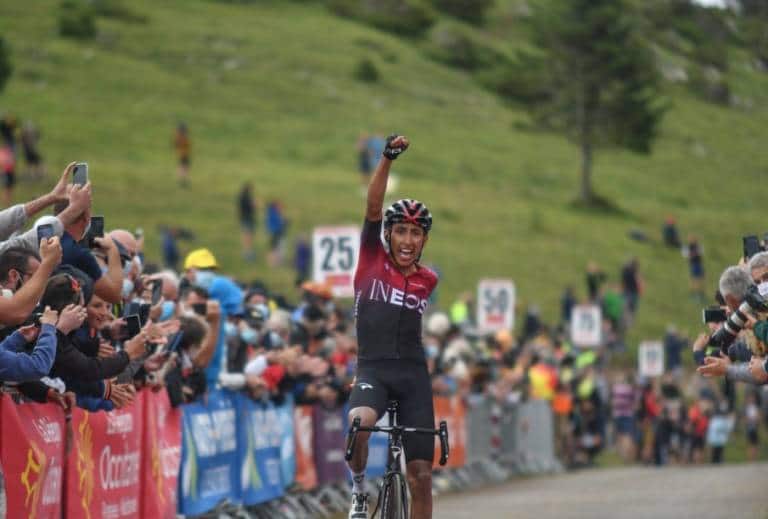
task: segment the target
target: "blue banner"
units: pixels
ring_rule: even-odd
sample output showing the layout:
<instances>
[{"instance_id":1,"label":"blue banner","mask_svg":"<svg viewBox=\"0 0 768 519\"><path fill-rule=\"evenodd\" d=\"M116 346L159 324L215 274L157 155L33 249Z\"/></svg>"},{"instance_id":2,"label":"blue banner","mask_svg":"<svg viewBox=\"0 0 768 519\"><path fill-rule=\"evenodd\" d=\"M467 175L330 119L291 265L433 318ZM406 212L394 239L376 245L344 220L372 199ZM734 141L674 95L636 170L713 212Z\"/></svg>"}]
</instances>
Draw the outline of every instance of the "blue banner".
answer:
<instances>
[{"instance_id":1,"label":"blue banner","mask_svg":"<svg viewBox=\"0 0 768 519\"><path fill-rule=\"evenodd\" d=\"M257 403L243 395L238 395L238 437L239 462L237 465L240 476L240 488L243 501L246 505L255 505L282 496L284 492L281 457L281 450L284 436L279 412L271 402Z\"/></svg>"},{"instance_id":2,"label":"blue banner","mask_svg":"<svg viewBox=\"0 0 768 519\"><path fill-rule=\"evenodd\" d=\"M208 394L207 404L196 403L183 406L182 456L179 481L179 512L186 515L195 515L205 513L211 509L223 498L235 503L239 502L240 490L239 475L236 471L238 456L236 395L226 391L213 391Z\"/></svg>"},{"instance_id":3,"label":"blue banner","mask_svg":"<svg viewBox=\"0 0 768 519\"><path fill-rule=\"evenodd\" d=\"M291 486L294 482L296 474L296 459L294 429L294 408L293 397L289 395L283 404L276 407L281 426L282 436L281 451L280 455L281 459L282 479L284 488Z\"/></svg>"},{"instance_id":4,"label":"blue banner","mask_svg":"<svg viewBox=\"0 0 768 519\"><path fill-rule=\"evenodd\" d=\"M369 449L368 460L366 468L366 476L369 478L376 478L384 475L386 469L386 465L388 454L388 435L384 433L372 433L369 439ZM382 426L388 425L388 420L386 414L379 420L377 425Z\"/></svg>"}]
</instances>

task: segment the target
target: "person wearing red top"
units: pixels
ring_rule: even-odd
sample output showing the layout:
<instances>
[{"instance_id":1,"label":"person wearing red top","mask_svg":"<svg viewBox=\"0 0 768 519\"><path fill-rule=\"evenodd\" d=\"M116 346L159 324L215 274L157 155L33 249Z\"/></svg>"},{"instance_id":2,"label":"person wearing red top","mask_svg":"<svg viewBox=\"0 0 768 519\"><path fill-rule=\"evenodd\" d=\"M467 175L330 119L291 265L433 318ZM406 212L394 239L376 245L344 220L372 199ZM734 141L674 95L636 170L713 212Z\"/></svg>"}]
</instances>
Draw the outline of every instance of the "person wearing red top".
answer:
<instances>
[{"instance_id":1,"label":"person wearing red top","mask_svg":"<svg viewBox=\"0 0 768 519\"><path fill-rule=\"evenodd\" d=\"M429 298L438 281L435 273L419 263L432 223L431 214L423 203L412 199L398 200L382 214L384 198L391 162L407 149L409 142L404 136L393 135L388 138L383 155L371 179L368 189L366 216L362 232L358 266L354 279L356 320L358 344L358 366L349 404L349 421L359 417L363 426L373 426L385 412L388 400L398 400L398 422L411 427L434 428L434 414L431 385L421 336L423 315ZM405 434L404 443L408 481L412 498L411 518L428 519L432 514L431 477L434 452L433 437ZM363 484L368 451L368 433L359 433L349 465L353 482L353 495L349 519L367 519L367 497ZM381 240L382 225L385 244Z\"/></svg>"}]
</instances>

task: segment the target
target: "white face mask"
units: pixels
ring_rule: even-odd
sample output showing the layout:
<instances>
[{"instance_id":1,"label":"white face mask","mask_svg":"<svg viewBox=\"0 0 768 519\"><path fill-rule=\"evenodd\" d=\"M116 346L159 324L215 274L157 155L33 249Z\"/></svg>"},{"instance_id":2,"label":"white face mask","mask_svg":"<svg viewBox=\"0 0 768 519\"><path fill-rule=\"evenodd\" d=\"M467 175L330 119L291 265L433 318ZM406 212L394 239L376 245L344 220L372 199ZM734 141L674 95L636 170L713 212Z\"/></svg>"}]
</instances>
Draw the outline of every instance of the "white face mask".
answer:
<instances>
[{"instance_id":1,"label":"white face mask","mask_svg":"<svg viewBox=\"0 0 768 519\"><path fill-rule=\"evenodd\" d=\"M766 297L768 296L768 282L764 282L759 284L758 283L757 289L758 287L758 291L761 296Z\"/></svg>"}]
</instances>

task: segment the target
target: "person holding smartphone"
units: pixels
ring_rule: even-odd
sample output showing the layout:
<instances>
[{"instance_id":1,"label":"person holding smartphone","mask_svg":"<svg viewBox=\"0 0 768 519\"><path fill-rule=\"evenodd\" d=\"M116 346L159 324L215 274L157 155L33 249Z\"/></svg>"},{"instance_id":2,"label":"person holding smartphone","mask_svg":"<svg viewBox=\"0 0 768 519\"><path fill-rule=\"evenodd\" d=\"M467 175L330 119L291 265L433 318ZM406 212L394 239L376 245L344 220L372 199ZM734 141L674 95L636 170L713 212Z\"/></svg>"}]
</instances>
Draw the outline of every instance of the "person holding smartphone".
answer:
<instances>
[{"instance_id":1,"label":"person holding smartphone","mask_svg":"<svg viewBox=\"0 0 768 519\"><path fill-rule=\"evenodd\" d=\"M39 245L39 254L32 252L25 248L17 248L6 250L0 257L0 284L3 289L3 297L0 297L0 326L12 326L22 324L32 312L42 296L49 278L61 260L62 250L59 238L55 237L42 241Z\"/></svg>"},{"instance_id":2,"label":"person holding smartphone","mask_svg":"<svg viewBox=\"0 0 768 519\"><path fill-rule=\"evenodd\" d=\"M69 175L74 162L66 167L58 182L50 192L26 203L16 205L0 211L0 254L13 247L24 247L33 252L37 252L39 245L36 229L40 222L53 224L54 235L60 237L65 226L73 222L82 211L91 204L91 184L75 187L68 183ZM43 215L33 228L25 232L20 232L30 218L51 206L64 201L68 201L68 208L55 217Z\"/></svg>"},{"instance_id":3,"label":"person holding smartphone","mask_svg":"<svg viewBox=\"0 0 768 519\"><path fill-rule=\"evenodd\" d=\"M373 426L386 410L388 399L399 400L399 423L410 427L434 428L434 414L432 388L421 338L422 320L428 300L438 281L436 273L418 263L432 227L432 216L424 203L411 199L398 200L384 212L383 204L391 163L409 147L408 138L393 134L387 140L383 155L372 177L368 188L366 213L362 231L359 261L354 280L357 333L359 348L357 372L349 403L349 421L359 417L363 426ZM431 477L434 452L434 437L405 434L404 442L408 482L413 499L411 513L415 519L431 518L432 512ZM363 492L369 433L358 433L358 438L349 467L352 474L353 495L349 519L367 519L369 497ZM381 241L382 226L387 247Z\"/></svg>"},{"instance_id":4,"label":"person holding smartphone","mask_svg":"<svg viewBox=\"0 0 768 519\"><path fill-rule=\"evenodd\" d=\"M90 225L91 209L90 202L78 215L73 221L65 225L64 232L61 239L62 249L62 264L70 265L82 271L89 276L94 283L94 292L109 303L118 303L122 300L123 284L123 270L117 246L109 236L94 239L94 244L106 253L107 261L107 270L103 272L92 252L89 248L78 243L86 236ZM55 204L54 211L57 215L66 212L69 208L69 200Z\"/></svg>"}]
</instances>

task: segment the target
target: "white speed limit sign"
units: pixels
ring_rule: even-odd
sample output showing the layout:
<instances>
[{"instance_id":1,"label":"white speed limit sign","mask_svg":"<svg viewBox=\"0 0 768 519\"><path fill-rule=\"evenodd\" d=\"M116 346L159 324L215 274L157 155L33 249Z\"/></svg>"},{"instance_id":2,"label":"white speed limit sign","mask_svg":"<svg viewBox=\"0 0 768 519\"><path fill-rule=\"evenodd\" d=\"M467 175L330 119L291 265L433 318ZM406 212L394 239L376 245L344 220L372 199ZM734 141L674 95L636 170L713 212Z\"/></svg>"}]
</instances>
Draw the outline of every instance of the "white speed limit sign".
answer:
<instances>
[{"instance_id":1,"label":"white speed limit sign","mask_svg":"<svg viewBox=\"0 0 768 519\"><path fill-rule=\"evenodd\" d=\"M574 346L583 347L596 347L602 345L602 315L601 308L596 305L577 305L572 309L571 324L571 340Z\"/></svg>"},{"instance_id":2,"label":"white speed limit sign","mask_svg":"<svg viewBox=\"0 0 768 519\"><path fill-rule=\"evenodd\" d=\"M478 283L477 308L477 322L480 333L492 333L501 329L513 330L514 324L515 286L511 280L501 279L483 279Z\"/></svg>"},{"instance_id":3,"label":"white speed limit sign","mask_svg":"<svg viewBox=\"0 0 768 519\"><path fill-rule=\"evenodd\" d=\"M327 284L331 289L334 297L354 297L353 279L357 265L360 243L360 229L355 226L339 226L337 227L320 227L315 229L313 233L313 277L314 281Z\"/></svg>"}]
</instances>

